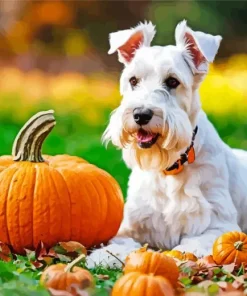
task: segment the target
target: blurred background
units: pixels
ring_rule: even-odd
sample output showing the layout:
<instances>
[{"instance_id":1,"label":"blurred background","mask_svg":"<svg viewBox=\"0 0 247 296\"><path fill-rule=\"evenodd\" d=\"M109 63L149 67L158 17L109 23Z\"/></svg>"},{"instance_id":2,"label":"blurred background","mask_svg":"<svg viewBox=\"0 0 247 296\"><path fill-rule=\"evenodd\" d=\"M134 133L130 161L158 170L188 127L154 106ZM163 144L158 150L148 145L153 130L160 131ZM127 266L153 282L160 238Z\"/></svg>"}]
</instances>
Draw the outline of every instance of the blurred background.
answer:
<instances>
[{"instance_id":1,"label":"blurred background","mask_svg":"<svg viewBox=\"0 0 247 296\"><path fill-rule=\"evenodd\" d=\"M247 1L201 1L197 0L183 1L127 1L71 1L73 0L61 1L0 0L0 155L10 154L13 141L19 129L29 117L39 110L55 109L58 124L45 143L43 153L60 154L66 153L80 156L108 171L119 181L125 195L129 172L122 161L120 152L110 145L107 150L101 144L101 135L106 126L110 113L120 102L118 83L122 66L117 60L117 55L108 56L108 33L135 26L139 21L150 20L157 25L157 34L153 43L161 45L174 44L174 30L177 23L185 18L193 29L220 35L224 38L214 65L211 65L209 74L201 88L201 95L203 107L215 125L223 140L231 146L247 149Z\"/></svg>"}]
</instances>

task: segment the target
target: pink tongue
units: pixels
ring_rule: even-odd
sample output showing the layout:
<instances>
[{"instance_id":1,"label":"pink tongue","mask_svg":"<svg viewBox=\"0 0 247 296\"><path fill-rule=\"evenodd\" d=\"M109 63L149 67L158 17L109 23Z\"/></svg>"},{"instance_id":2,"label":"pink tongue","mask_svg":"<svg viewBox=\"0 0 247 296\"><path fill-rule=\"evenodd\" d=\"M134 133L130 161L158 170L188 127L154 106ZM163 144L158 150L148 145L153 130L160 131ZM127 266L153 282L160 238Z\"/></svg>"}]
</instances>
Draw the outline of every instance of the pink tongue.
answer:
<instances>
[{"instance_id":1,"label":"pink tongue","mask_svg":"<svg viewBox=\"0 0 247 296\"><path fill-rule=\"evenodd\" d=\"M138 142L149 142L153 140L151 139L153 139L155 135L151 133L149 133L143 130L139 130L137 134L137 138Z\"/></svg>"}]
</instances>

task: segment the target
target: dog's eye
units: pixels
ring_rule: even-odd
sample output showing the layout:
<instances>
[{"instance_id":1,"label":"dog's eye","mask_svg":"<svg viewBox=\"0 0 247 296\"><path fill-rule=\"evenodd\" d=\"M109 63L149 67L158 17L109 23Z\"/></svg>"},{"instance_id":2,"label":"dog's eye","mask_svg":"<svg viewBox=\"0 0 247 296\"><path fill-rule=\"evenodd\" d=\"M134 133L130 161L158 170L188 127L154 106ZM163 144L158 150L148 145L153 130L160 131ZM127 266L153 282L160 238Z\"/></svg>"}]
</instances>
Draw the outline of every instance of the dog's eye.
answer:
<instances>
[{"instance_id":1,"label":"dog's eye","mask_svg":"<svg viewBox=\"0 0 247 296\"><path fill-rule=\"evenodd\" d=\"M172 89L173 89L177 88L180 83L176 78L170 77L166 79L165 82L166 86Z\"/></svg>"},{"instance_id":2,"label":"dog's eye","mask_svg":"<svg viewBox=\"0 0 247 296\"><path fill-rule=\"evenodd\" d=\"M135 87L138 83L138 79L134 76L132 77L131 77L129 81L132 87Z\"/></svg>"}]
</instances>

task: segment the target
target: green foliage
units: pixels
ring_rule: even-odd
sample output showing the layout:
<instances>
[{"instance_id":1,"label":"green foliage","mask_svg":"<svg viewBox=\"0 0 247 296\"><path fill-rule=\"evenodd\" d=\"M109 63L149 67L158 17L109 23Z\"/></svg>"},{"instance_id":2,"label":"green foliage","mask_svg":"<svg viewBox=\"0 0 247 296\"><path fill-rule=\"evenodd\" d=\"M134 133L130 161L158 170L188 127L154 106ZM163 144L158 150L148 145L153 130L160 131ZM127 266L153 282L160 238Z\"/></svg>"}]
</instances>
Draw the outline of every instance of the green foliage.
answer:
<instances>
[{"instance_id":1,"label":"green foliage","mask_svg":"<svg viewBox=\"0 0 247 296\"><path fill-rule=\"evenodd\" d=\"M38 285L39 271L32 268L29 262L27 257L21 257L15 262L6 262L0 261L0 295L7 296L48 296L49 294L45 289Z\"/></svg>"}]
</instances>

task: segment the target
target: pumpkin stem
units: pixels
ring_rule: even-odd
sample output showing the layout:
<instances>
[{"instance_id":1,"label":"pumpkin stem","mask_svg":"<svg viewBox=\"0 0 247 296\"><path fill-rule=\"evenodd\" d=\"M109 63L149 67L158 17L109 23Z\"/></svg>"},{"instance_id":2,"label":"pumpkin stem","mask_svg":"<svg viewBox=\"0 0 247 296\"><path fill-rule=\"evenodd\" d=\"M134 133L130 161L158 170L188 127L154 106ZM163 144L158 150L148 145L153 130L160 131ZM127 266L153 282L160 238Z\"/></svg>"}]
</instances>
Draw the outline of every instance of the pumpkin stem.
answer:
<instances>
[{"instance_id":1,"label":"pumpkin stem","mask_svg":"<svg viewBox=\"0 0 247 296\"><path fill-rule=\"evenodd\" d=\"M13 160L16 161L44 162L41 151L43 142L55 125L56 123L53 109L48 111L40 112L35 115L29 119L26 123L21 129L15 139L12 150Z\"/></svg>"},{"instance_id":2,"label":"pumpkin stem","mask_svg":"<svg viewBox=\"0 0 247 296\"><path fill-rule=\"evenodd\" d=\"M238 241L234 243L234 246L236 250L240 250L241 251L244 244L242 241Z\"/></svg>"},{"instance_id":3,"label":"pumpkin stem","mask_svg":"<svg viewBox=\"0 0 247 296\"><path fill-rule=\"evenodd\" d=\"M81 254L80 256L75 259L65 267L64 271L67 272L71 272L73 267L78 263L80 262L86 257L85 254Z\"/></svg>"}]
</instances>

